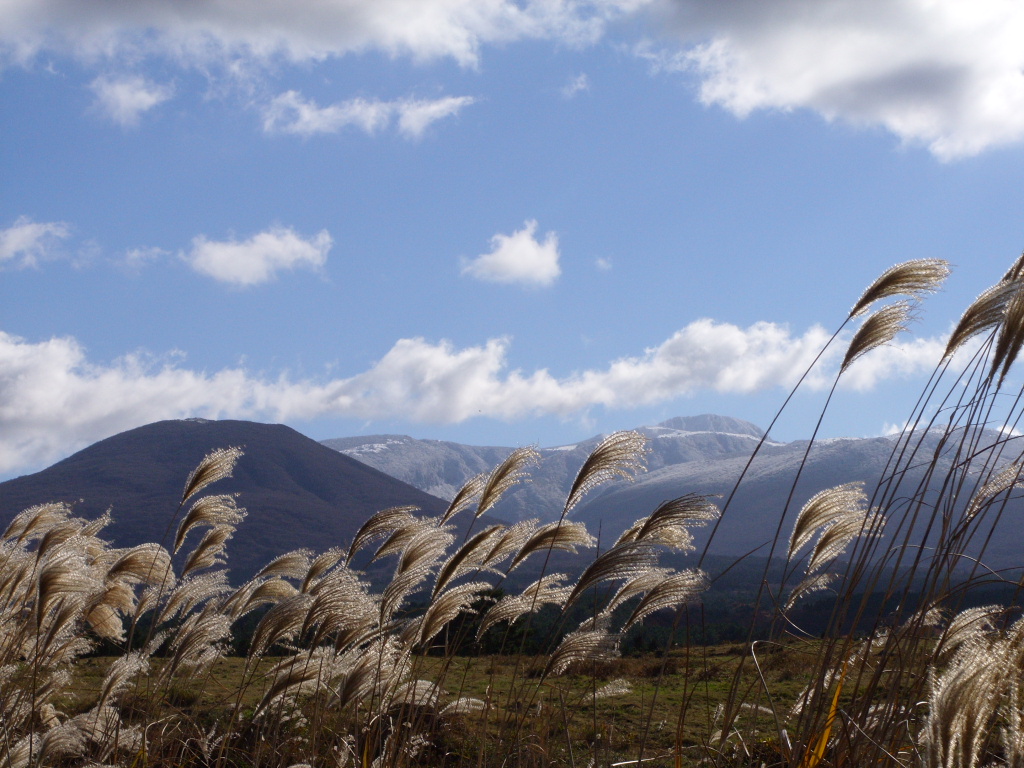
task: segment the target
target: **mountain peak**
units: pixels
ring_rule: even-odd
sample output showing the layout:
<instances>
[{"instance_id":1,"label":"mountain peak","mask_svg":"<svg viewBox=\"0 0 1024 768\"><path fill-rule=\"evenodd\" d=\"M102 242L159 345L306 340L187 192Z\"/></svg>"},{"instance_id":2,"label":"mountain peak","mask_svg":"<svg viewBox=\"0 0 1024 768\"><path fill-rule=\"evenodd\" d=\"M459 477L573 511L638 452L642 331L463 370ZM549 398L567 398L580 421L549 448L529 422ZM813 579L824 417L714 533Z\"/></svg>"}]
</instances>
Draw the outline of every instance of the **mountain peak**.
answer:
<instances>
[{"instance_id":1,"label":"mountain peak","mask_svg":"<svg viewBox=\"0 0 1024 768\"><path fill-rule=\"evenodd\" d=\"M672 418L655 425L658 427L688 432L708 432L743 435L748 435L758 438L762 437L764 433L760 428L749 422L731 417L714 414L703 414L694 416L681 416Z\"/></svg>"}]
</instances>

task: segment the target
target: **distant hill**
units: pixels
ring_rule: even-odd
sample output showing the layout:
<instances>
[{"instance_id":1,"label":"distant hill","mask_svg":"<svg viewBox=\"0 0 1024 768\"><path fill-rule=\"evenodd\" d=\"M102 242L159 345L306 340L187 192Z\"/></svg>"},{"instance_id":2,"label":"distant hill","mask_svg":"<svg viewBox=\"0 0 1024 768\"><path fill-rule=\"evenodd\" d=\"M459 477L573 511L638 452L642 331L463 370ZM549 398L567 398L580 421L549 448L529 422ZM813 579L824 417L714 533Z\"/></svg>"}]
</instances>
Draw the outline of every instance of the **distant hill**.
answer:
<instances>
[{"instance_id":1,"label":"distant hill","mask_svg":"<svg viewBox=\"0 0 1024 768\"><path fill-rule=\"evenodd\" d=\"M177 526L173 517L186 477L204 455L217 448L240 445L246 451L233 476L209 491L236 494L248 513L228 548L232 580L238 584L280 553L303 546L319 551L348 544L359 526L375 511L391 506L412 504L431 515L441 514L446 502L404 481L411 481L448 496L471 475L491 470L512 448L470 446L390 435L334 440L322 445L285 426L238 421L162 421L106 439L41 472L0 483L0 527L27 506L50 501L70 501L80 516L95 517L110 507L115 522L105 533L118 547L162 539ZM640 430L649 438L648 470L631 483L616 482L595 490L571 513L607 546L626 526L655 509L661 502L688 493L727 495L762 433L755 425L725 417L707 415L672 419ZM808 444L767 441L747 476L715 538L712 555L734 557L763 545L773 536L793 478ZM893 446L892 438L822 440L812 448L782 531L786 540L799 507L818 490L854 480L865 480L870 488L878 479ZM572 480L601 437L596 436L577 444L541 449L542 461L532 474L532 482L514 488L493 512L501 519L557 518ZM987 564L993 567L1020 567L1019 542L1024 534L1024 505L1015 499L1004 516L1003 529L988 545ZM925 439L923 456L941 447L937 435ZM578 565L558 556L557 570L574 570ZM922 477L919 467L907 474L910 488ZM516 571L519 580L532 577L532 566ZM940 458L940 477L952 458ZM982 447L998 438L994 433L982 440ZM690 557L674 564L693 564Z\"/></svg>"},{"instance_id":2,"label":"distant hill","mask_svg":"<svg viewBox=\"0 0 1024 768\"><path fill-rule=\"evenodd\" d=\"M238 503L249 511L227 548L232 579L237 584L279 554L302 546L321 550L349 544L357 528L373 513L388 506L415 505L431 516L445 511L446 502L322 445L285 426L238 421L175 420L155 423L105 439L42 471L0 483L0 528L5 527L14 514L36 503L70 501L77 514L91 519L110 507L114 522L103 535L120 547L162 540L170 524L172 537L178 520L172 521L187 476L205 455L218 447L241 446L245 451L232 477L209 488L210 493L240 493Z\"/></svg>"},{"instance_id":3,"label":"distant hill","mask_svg":"<svg viewBox=\"0 0 1024 768\"><path fill-rule=\"evenodd\" d=\"M608 541L664 501L689 493L727 497L763 432L753 424L723 416L703 415L675 418L650 427L637 428L649 438L648 472L639 475L634 483L616 482L598 489L573 511L571 516ZM486 470L509 453L512 448L478 447L392 435L326 440L325 444L419 487L445 497L470 475ZM805 440L786 443L768 440L763 447L730 506L727 517L715 535L711 553L724 556L739 556L772 541L794 477L808 445ZM869 494L881 476L894 445L893 437L824 439L812 446L783 526L782 541L787 541L797 510L816 492L847 482L864 481ZM532 474L533 482L510 493L495 512L510 519L557 517L573 476L600 439L599 435L574 445L541 449L542 463ZM992 567L1021 567L1019 542L1024 533L1024 504L1013 499L999 534L987 543L986 563ZM922 457L940 449L939 433L925 437ZM905 488L914 488L924 474L922 465L907 473ZM953 459L947 454L940 456L938 478L942 478ZM983 434L981 446L991 445L1001 437L996 432ZM706 532L695 531L698 544L704 544ZM757 554L769 553L765 545Z\"/></svg>"},{"instance_id":4,"label":"distant hill","mask_svg":"<svg viewBox=\"0 0 1024 768\"><path fill-rule=\"evenodd\" d=\"M452 442L416 439L405 435L374 435L324 440L323 444L436 496L449 499L468 478L491 469L512 452L512 447L471 446ZM749 454L763 434L759 428L748 422L716 414L674 418L651 427L637 428L649 438L648 471L653 471L687 462ZM546 520L557 518L573 481L586 458L601 441L600 435L576 444L540 449L542 463L531 472L532 481L511 491L496 509L498 516L515 520L537 517ZM616 483L598 490L596 497L629 484Z\"/></svg>"}]
</instances>

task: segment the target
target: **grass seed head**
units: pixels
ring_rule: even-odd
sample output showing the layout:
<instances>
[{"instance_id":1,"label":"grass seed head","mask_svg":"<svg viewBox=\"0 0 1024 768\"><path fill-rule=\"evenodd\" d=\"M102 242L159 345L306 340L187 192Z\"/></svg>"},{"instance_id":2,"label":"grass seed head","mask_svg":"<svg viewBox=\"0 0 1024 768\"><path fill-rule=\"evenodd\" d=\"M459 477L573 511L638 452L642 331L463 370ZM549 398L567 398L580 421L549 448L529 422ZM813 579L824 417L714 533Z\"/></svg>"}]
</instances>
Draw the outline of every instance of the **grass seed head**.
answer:
<instances>
[{"instance_id":1,"label":"grass seed head","mask_svg":"<svg viewBox=\"0 0 1024 768\"><path fill-rule=\"evenodd\" d=\"M615 432L603 440L587 458L576 477L569 491L564 510L569 513L590 490L606 482L617 479L624 480L632 480L637 473L643 471L645 467L646 439L641 433L634 431Z\"/></svg>"},{"instance_id":2,"label":"grass seed head","mask_svg":"<svg viewBox=\"0 0 1024 768\"><path fill-rule=\"evenodd\" d=\"M851 309L849 317L853 318L863 313L872 304L880 300L894 296L906 296L918 299L924 295L938 290L950 273L948 262L941 259L928 258L908 261L892 266L884 272L869 286Z\"/></svg>"},{"instance_id":3,"label":"grass seed head","mask_svg":"<svg viewBox=\"0 0 1024 768\"><path fill-rule=\"evenodd\" d=\"M539 463L540 453L535 449L530 447L515 449L508 457L491 472L481 492L476 517L483 515L494 507L505 493L517 484L527 479L529 475L525 468Z\"/></svg>"},{"instance_id":4,"label":"grass seed head","mask_svg":"<svg viewBox=\"0 0 1024 768\"><path fill-rule=\"evenodd\" d=\"M182 494L181 503L183 504L192 496L214 483L231 476L237 462L244 452L240 447L230 447L215 450L206 455L189 476Z\"/></svg>"},{"instance_id":5,"label":"grass seed head","mask_svg":"<svg viewBox=\"0 0 1024 768\"><path fill-rule=\"evenodd\" d=\"M844 372L852 363L875 348L887 344L893 340L897 334L907 329L911 318L912 305L904 300L882 308L868 317L853 336L839 371Z\"/></svg>"}]
</instances>

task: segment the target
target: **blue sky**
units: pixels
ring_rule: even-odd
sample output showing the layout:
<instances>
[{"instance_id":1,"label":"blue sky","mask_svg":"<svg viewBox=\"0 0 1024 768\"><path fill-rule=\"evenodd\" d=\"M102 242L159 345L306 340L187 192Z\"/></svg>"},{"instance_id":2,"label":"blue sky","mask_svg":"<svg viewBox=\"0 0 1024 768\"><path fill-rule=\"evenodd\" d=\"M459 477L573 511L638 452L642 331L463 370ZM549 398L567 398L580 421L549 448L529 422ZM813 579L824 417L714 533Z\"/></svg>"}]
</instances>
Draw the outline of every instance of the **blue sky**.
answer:
<instances>
[{"instance_id":1,"label":"blue sky","mask_svg":"<svg viewBox=\"0 0 1024 768\"><path fill-rule=\"evenodd\" d=\"M34 471L99 439L155 420L195 416L284 422L317 439L364 433L394 432L483 444L555 444L682 415L716 411L767 425L790 385L872 279L896 261L947 258L955 270L941 293L925 300L910 335L865 357L848 371L822 429L826 435L872 435L904 420L952 325L973 297L998 279L1024 246L1021 181L1024 177L1024 12L1011 3L904 0L689 2L682 0L321 0L93 2L10 0L0 13L0 478ZM783 440L808 436L843 352L841 346L823 362L774 433Z\"/></svg>"}]
</instances>

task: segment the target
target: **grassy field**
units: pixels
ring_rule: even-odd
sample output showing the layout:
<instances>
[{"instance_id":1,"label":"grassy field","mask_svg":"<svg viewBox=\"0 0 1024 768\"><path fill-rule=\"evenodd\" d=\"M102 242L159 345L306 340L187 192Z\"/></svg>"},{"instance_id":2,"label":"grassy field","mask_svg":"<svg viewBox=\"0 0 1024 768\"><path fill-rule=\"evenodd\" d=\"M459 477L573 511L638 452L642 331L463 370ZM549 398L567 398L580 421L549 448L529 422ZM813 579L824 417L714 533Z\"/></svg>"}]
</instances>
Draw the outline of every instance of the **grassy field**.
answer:
<instances>
[{"instance_id":1,"label":"grassy field","mask_svg":"<svg viewBox=\"0 0 1024 768\"><path fill-rule=\"evenodd\" d=\"M494 759L512 748L519 750L522 764L585 766L591 758L603 766L636 760L644 741L645 765L674 765L677 752L685 765L706 764L706 754L742 659L747 661L739 680L749 691L750 705L743 716L755 738L746 748L781 761L778 733L769 703L785 721L811 679L810 664L818 652L819 641L791 641L761 645L755 665L738 644L712 646L596 662L578 673L548 680L538 687L530 684L544 668L542 658L503 656L442 658L429 656L418 659L417 679L445 682L447 695L470 697L489 702L492 711L459 715L434 733L435 739L419 762L432 765L501 764ZM137 680L137 688L121 702L126 724L177 721L210 727L229 718L236 703L251 711L273 683L273 659L264 659L253 676L244 658L227 657L217 660L201 679L179 682L168 696L153 697L162 665L157 662L151 675ZM79 714L92 709L115 657L90 657L77 663L73 682L57 704L67 714Z\"/></svg>"},{"instance_id":2,"label":"grassy field","mask_svg":"<svg viewBox=\"0 0 1024 768\"><path fill-rule=\"evenodd\" d=\"M729 501L685 493L662 503L600 550L577 575L551 572L551 553L592 551L598 540L569 514L589 492L611 479L629 479L644 466L644 437L633 432L610 434L584 462L554 523L477 524L507 490L526 479L538 452L521 448L488 473L469 480L440 517L421 517L405 507L382 510L366 521L347 549L288 552L243 585L229 585L224 565L230 536L246 515L232 496L205 493L233 471L240 448L211 452L187 479L165 541L118 550L100 536L109 519L80 520L66 504L45 504L21 512L0 538L0 768L126 766L318 768L693 766L760 768L1024 766L1024 619L1020 619L1018 577L985 568L985 552L1021 482L1024 460L1016 435L1024 414L1024 392L1003 392L1007 373L1024 345L1024 257L965 311L925 392L893 443L888 465L877 487L853 482L820 491L799 509L766 510L778 523L750 601L748 641L721 646L667 645L712 591L704 552L696 551L692 529L731 524ZM895 266L867 288L826 346L847 341L846 325L857 322L834 382L857 360L905 329L921 296L936 290L948 272L945 263L927 258ZM622 658L623 643L649 621L667 630L664 655ZM394 568L383 589L373 585L351 563L361 551ZM964 598L976 587L1009 589L1005 605L969 605ZM507 593L508 576L528 559L538 576L531 585ZM813 636L798 629L816 593L827 590ZM245 658L228 655L242 626L248 627ZM461 656L454 649L498 647L499 655ZM451 519L470 517L469 532L458 542ZM662 565L666 553L687 556L683 568ZM805 467L794 470L790 500ZM114 656L93 656L102 643ZM510 652L538 647L533 657Z\"/></svg>"}]
</instances>

